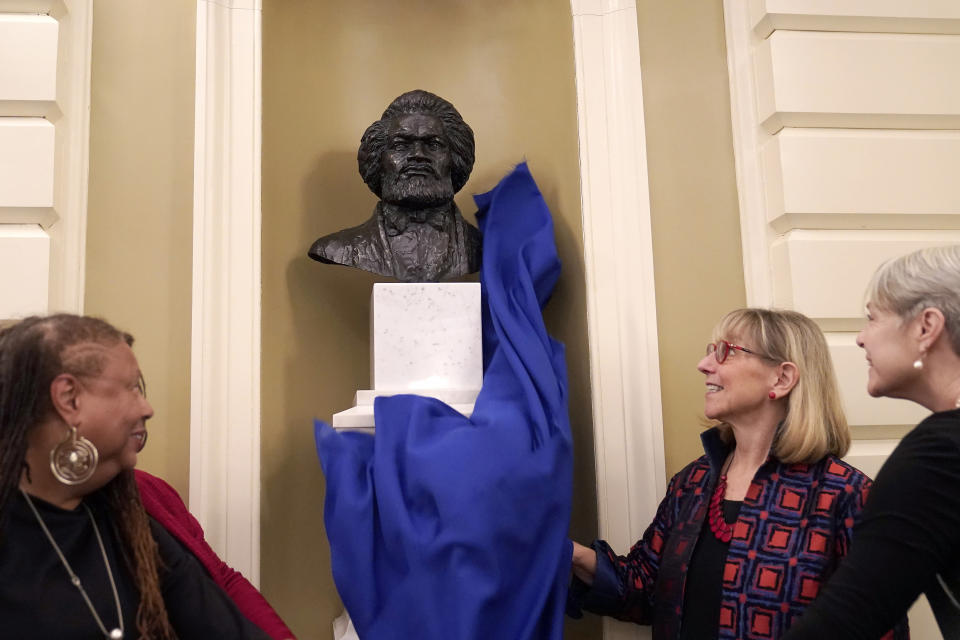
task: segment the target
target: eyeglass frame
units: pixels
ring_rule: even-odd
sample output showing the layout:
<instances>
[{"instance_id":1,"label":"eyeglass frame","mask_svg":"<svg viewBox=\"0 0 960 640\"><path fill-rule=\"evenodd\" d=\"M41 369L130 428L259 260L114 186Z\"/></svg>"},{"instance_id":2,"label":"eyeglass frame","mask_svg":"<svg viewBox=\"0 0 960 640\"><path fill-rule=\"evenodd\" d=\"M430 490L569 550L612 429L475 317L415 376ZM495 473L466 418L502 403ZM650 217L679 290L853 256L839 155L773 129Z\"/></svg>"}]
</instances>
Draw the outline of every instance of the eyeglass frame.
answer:
<instances>
[{"instance_id":1,"label":"eyeglass frame","mask_svg":"<svg viewBox=\"0 0 960 640\"><path fill-rule=\"evenodd\" d=\"M774 361L774 359L739 345L733 344L725 340L721 339L716 342L707 343L705 355L713 354L718 364L723 364L729 355L731 350L738 350L765 359ZM722 358L720 354L721 350L719 344L725 345L724 352Z\"/></svg>"}]
</instances>

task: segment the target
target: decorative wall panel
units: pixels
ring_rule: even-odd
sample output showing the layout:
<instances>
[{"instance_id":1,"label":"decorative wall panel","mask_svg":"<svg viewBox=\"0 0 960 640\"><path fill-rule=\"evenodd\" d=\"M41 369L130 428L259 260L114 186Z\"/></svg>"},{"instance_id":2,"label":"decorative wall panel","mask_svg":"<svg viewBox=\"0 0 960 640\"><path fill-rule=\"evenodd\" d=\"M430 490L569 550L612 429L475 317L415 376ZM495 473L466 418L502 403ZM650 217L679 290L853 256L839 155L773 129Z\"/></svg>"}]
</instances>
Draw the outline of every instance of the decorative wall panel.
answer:
<instances>
[{"instance_id":1,"label":"decorative wall panel","mask_svg":"<svg viewBox=\"0 0 960 640\"><path fill-rule=\"evenodd\" d=\"M960 46L960 35L883 33L832 33L777 30L757 44L755 53L758 82L758 117L763 127L772 134L784 126L875 127L894 128L960 128Z\"/></svg>"},{"instance_id":2,"label":"decorative wall panel","mask_svg":"<svg viewBox=\"0 0 960 640\"><path fill-rule=\"evenodd\" d=\"M884 261L927 246L950 244L960 244L960 231L844 230L831 231L793 230L773 241L771 248L774 288L774 302L776 306L795 309L818 320L835 319L861 320L864 315L864 291L875 269Z\"/></svg>"},{"instance_id":3,"label":"decorative wall panel","mask_svg":"<svg viewBox=\"0 0 960 640\"><path fill-rule=\"evenodd\" d=\"M53 203L54 173L54 125L42 118L0 117L0 195L0 207L52 207ZM3 221L3 209L0 208L0 221Z\"/></svg>"},{"instance_id":4,"label":"decorative wall panel","mask_svg":"<svg viewBox=\"0 0 960 640\"><path fill-rule=\"evenodd\" d=\"M0 14L0 100L34 101L38 100L53 101L56 95L56 73L58 34L58 22L49 16L22 14Z\"/></svg>"},{"instance_id":5,"label":"decorative wall panel","mask_svg":"<svg viewBox=\"0 0 960 640\"><path fill-rule=\"evenodd\" d=\"M43 286L31 295L31 300L42 292L43 306L27 305L31 313L55 310L82 312L87 179L92 0L0 0L0 234L21 232L4 225L34 224L43 228L43 242L17 241L22 250L30 246L42 252L28 259L22 257L18 269L0 271L0 290L23 287L24 282L34 283L41 272L24 273L42 263ZM13 313L9 304L3 313Z\"/></svg>"},{"instance_id":6,"label":"decorative wall panel","mask_svg":"<svg viewBox=\"0 0 960 640\"><path fill-rule=\"evenodd\" d=\"M763 39L775 30L844 31L863 32L960 34L960 4L953 0L926 0L919 2L908 0L845 0L841 3L834 0L748 0L750 20L756 34Z\"/></svg>"},{"instance_id":7,"label":"decorative wall panel","mask_svg":"<svg viewBox=\"0 0 960 640\"><path fill-rule=\"evenodd\" d=\"M762 164L768 220L776 229L797 228L857 228L865 226L895 229L924 228L956 228L960 221L960 182L957 178L957 160L960 156L960 131L944 131L796 128L783 128L762 149Z\"/></svg>"},{"instance_id":8,"label":"decorative wall panel","mask_svg":"<svg viewBox=\"0 0 960 640\"><path fill-rule=\"evenodd\" d=\"M21 317L44 312L47 306L48 284L48 273L50 242L48 236L40 226L31 224L0 224L0 319Z\"/></svg>"}]
</instances>

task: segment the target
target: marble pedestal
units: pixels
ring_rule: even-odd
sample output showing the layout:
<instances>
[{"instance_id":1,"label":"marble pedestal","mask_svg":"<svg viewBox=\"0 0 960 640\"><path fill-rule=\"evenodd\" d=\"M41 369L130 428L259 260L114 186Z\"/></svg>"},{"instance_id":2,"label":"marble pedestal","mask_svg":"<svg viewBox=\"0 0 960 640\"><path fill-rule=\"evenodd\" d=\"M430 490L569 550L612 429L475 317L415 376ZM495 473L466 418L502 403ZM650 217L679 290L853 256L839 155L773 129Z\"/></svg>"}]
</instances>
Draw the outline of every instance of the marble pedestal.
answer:
<instances>
[{"instance_id":1,"label":"marble pedestal","mask_svg":"<svg viewBox=\"0 0 960 640\"><path fill-rule=\"evenodd\" d=\"M479 283L376 283L373 287L371 310L371 366L372 390L357 390L354 408L334 414L332 424L333 428L367 431L374 430L373 401L378 396L413 394L438 398L469 417L482 384L481 310Z\"/></svg>"}]
</instances>

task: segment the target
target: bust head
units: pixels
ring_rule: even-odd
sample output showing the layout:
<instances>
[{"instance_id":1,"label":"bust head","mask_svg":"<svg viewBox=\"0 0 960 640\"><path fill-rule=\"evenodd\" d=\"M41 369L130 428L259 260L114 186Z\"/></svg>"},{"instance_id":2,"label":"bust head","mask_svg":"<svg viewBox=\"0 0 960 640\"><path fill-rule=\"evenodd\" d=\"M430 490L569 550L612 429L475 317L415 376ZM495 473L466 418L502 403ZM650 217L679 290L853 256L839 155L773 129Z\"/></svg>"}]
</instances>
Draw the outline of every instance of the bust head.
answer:
<instances>
[{"instance_id":1,"label":"bust head","mask_svg":"<svg viewBox=\"0 0 960 640\"><path fill-rule=\"evenodd\" d=\"M416 90L399 95L363 134L357 156L361 178L380 200L371 217L362 224L325 235L315 241L308 252L308 257L324 263L351 266L404 281L425 282L454 278L478 271L481 258L481 239L479 231L463 219L453 197L467 182L474 163L474 139L472 131L451 103L429 92Z\"/></svg>"},{"instance_id":2,"label":"bust head","mask_svg":"<svg viewBox=\"0 0 960 640\"><path fill-rule=\"evenodd\" d=\"M434 206L450 201L468 180L474 161L474 134L451 103L424 90L414 90L399 96L387 108L379 120L370 125L362 136L358 156L359 171L364 181L374 194L387 202L416 208Z\"/></svg>"}]
</instances>

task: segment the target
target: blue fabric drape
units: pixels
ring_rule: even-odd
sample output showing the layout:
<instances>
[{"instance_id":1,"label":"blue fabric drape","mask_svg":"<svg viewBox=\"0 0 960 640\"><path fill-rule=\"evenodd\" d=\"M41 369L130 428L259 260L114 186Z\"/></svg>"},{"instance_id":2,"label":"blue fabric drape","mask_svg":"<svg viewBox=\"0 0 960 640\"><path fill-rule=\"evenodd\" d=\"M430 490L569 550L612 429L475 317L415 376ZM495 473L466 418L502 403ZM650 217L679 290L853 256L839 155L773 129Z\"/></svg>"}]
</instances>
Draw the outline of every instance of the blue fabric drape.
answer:
<instances>
[{"instance_id":1,"label":"blue fabric drape","mask_svg":"<svg viewBox=\"0 0 960 640\"><path fill-rule=\"evenodd\" d=\"M570 569L571 547L567 535L571 505L572 459L563 346L547 334L541 314L560 273L550 213L526 165L521 163L490 192L475 197L483 243L481 275L483 302L484 382L470 420L436 399L406 395L375 400L376 436L337 432L318 420L315 430L317 449L326 480L325 520L335 583L361 639L512 640L562 638L563 613Z\"/></svg>"}]
</instances>

